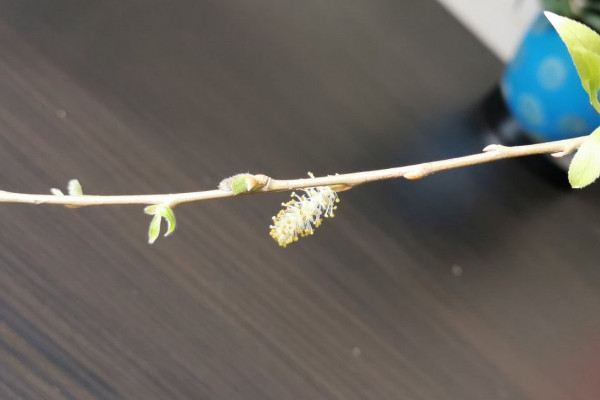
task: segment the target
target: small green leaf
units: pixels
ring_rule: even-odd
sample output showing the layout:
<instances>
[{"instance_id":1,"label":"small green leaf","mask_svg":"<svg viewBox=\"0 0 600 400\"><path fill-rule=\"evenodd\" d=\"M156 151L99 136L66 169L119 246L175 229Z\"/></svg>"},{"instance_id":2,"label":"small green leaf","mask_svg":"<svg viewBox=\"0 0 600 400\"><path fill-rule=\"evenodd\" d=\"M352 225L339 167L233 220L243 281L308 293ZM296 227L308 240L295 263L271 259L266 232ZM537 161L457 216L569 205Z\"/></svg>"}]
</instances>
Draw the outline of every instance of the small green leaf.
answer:
<instances>
[{"instance_id":1,"label":"small green leaf","mask_svg":"<svg viewBox=\"0 0 600 400\"><path fill-rule=\"evenodd\" d=\"M151 205L144 208L144 212L147 214L153 215L153 218L150 224L149 231L149 243L152 244L159 237L161 220L163 217L167 223L167 230L164 236L168 236L172 234L176 227L176 220L175 215L173 211L169 205L165 204L154 204L156 205Z\"/></svg>"},{"instance_id":2,"label":"small green leaf","mask_svg":"<svg viewBox=\"0 0 600 400\"><path fill-rule=\"evenodd\" d=\"M81 185L77 179L71 179L68 183L67 187L68 191L68 194L72 196L79 196L83 195L82 189Z\"/></svg>"},{"instance_id":3,"label":"small green leaf","mask_svg":"<svg viewBox=\"0 0 600 400\"><path fill-rule=\"evenodd\" d=\"M155 214L150 223L148 233L148 242L149 244L153 244L156 240L158 237L160 233L161 217L159 214Z\"/></svg>"},{"instance_id":4,"label":"small green leaf","mask_svg":"<svg viewBox=\"0 0 600 400\"><path fill-rule=\"evenodd\" d=\"M162 205L158 208L158 212L160 216L164 218L167 222L167 230L164 236L168 236L172 234L176 227L176 222L175 215L173 211L169 206L165 205Z\"/></svg>"},{"instance_id":5,"label":"small green leaf","mask_svg":"<svg viewBox=\"0 0 600 400\"><path fill-rule=\"evenodd\" d=\"M55 188L51 188L50 191L53 195L58 196L64 196L64 193L59 189Z\"/></svg>"},{"instance_id":6,"label":"small green leaf","mask_svg":"<svg viewBox=\"0 0 600 400\"><path fill-rule=\"evenodd\" d=\"M255 175L245 174L242 174L231 177L230 183L231 191L235 194L239 194L244 193L251 192L264 186L264 183L259 181Z\"/></svg>"},{"instance_id":7,"label":"small green leaf","mask_svg":"<svg viewBox=\"0 0 600 400\"><path fill-rule=\"evenodd\" d=\"M578 22L549 12L544 13L554 27L565 44L573 60L582 83L583 87L588 94L591 102L596 111L600 113L600 103L597 96L600 89L600 36L590 28Z\"/></svg>"},{"instance_id":8,"label":"small green leaf","mask_svg":"<svg viewBox=\"0 0 600 400\"><path fill-rule=\"evenodd\" d=\"M235 195L255 191L263 187L268 183L269 179L267 176L261 174L255 175L248 173L240 173L224 179L218 185L219 190L233 192Z\"/></svg>"},{"instance_id":9,"label":"small green leaf","mask_svg":"<svg viewBox=\"0 0 600 400\"><path fill-rule=\"evenodd\" d=\"M231 191L235 194L245 193L245 192L249 191L248 187L247 180L249 177L249 175L240 175L233 177L233 178L231 182Z\"/></svg>"},{"instance_id":10,"label":"small green leaf","mask_svg":"<svg viewBox=\"0 0 600 400\"><path fill-rule=\"evenodd\" d=\"M594 182L600 175L600 128L597 128L582 144L571 162L568 174L569 182L573 188L582 188Z\"/></svg>"}]
</instances>

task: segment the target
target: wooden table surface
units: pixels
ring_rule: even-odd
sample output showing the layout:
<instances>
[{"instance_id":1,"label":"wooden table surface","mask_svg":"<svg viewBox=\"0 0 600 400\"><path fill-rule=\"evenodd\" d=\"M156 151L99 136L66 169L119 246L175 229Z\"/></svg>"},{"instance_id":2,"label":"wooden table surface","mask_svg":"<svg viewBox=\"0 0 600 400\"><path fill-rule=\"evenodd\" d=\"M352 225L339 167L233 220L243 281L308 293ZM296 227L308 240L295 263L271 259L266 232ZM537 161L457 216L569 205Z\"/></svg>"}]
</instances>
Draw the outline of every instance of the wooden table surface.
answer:
<instances>
[{"instance_id":1,"label":"wooden table surface","mask_svg":"<svg viewBox=\"0 0 600 400\"><path fill-rule=\"evenodd\" d=\"M139 206L115 206L69 210L59 206L0 205L0 399L267 399L556 400L600 398L600 185L571 192L548 181L518 160L442 173L417 182L391 181L367 185L342 194L338 214L313 236L281 250L268 235L270 220L289 195L284 193L205 202L177 207L177 233L150 246L145 242L148 219ZM478 152L484 145L481 130L468 121L471 110L497 81L503 66L434 1L355 0L161 1L156 0L54 1L0 1L0 189L43 194L77 177L88 194L179 192L214 188L222 178L242 170L288 178L375 169Z\"/></svg>"}]
</instances>

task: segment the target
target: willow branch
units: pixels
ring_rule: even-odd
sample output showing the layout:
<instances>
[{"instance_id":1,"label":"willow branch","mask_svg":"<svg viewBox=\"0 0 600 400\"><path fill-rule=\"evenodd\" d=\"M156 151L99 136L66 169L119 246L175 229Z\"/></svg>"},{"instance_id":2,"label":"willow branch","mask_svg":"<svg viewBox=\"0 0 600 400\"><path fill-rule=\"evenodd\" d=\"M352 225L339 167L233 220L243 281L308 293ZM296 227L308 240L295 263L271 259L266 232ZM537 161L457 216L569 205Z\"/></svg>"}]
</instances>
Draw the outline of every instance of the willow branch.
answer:
<instances>
[{"instance_id":1,"label":"willow branch","mask_svg":"<svg viewBox=\"0 0 600 400\"><path fill-rule=\"evenodd\" d=\"M365 183L398 178L419 179L438 172L511 158L542 154L551 154L556 157L562 157L578 149L588 136L530 145L516 146L489 145L481 153L443 160L393 168L302 179L282 180L273 179L264 175L254 175L258 183L257 189L242 194L268 193L320 186L330 186L339 191L346 190ZM167 204L172 207L179 204L212 199L216 199L239 196L231 191L218 189L205 191L169 194L129 195L92 195L64 196L37 194L28 194L0 191L0 202L11 203L50 204L78 207L84 206L140 204L150 205L157 204Z\"/></svg>"}]
</instances>

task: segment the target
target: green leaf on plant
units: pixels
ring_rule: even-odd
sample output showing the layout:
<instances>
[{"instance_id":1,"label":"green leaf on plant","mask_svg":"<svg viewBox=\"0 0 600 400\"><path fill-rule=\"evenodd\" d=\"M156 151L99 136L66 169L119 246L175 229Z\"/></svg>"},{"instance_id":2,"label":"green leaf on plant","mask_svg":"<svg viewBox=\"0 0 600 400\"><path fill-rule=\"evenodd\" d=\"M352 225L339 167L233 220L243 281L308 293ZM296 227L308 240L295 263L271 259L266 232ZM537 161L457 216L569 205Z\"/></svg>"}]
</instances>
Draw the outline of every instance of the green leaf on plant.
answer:
<instances>
[{"instance_id":1,"label":"green leaf on plant","mask_svg":"<svg viewBox=\"0 0 600 400\"><path fill-rule=\"evenodd\" d=\"M155 242L159 235L160 231L161 220L161 216L159 214L155 214L153 218L150 223L148 233L148 242L149 244L153 244Z\"/></svg>"},{"instance_id":2,"label":"green leaf on plant","mask_svg":"<svg viewBox=\"0 0 600 400\"><path fill-rule=\"evenodd\" d=\"M238 194L248 192L249 190L247 182L247 180L249 176L247 175L239 175L232 178L231 183L231 190L234 194Z\"/></svg>"},{"instance_id":3,"label":"green leaf on plant","mask_svg":"<svg viewBox=\"0 0 600 400\"><path fill-rule=\"evenodd\" d=\"M170 207L166 205L161 205L163 206L159 207L159 212L160 216L164 218L167 222L167 230L164 236L168 236L173 233L176 227L176 222L175 215L173 211Z\"/></svg>"},{"instance_id":4,"label":"green leaf on plant","mask_svg":"<svg viewBox=\"0 0 600 400\"><path fill-rule=\"evenodd\" d=\"M55 188L51 188L50 191L53 195L58 196L64 196L64 193L59 189Z\"/></svg>"},{"instance_id":5,"label":"green leaf on plant","mask_svg":"<svg viewBox=\"0 0 600 400\"><path fill-rule=\"evenodd\" d=\"M171 207L166 204L154 204L156 205L151 205L144 208L145 213L153 216L149 229L148 236L150 244L153 244L158 237L160 233L161 219L164 218L167 223L167 230L164 236L168 236L172 234L176 227L176 222L175 215Z\"/></svg>"},{"instance_id":6,"label":"green leaf on plant","mask_svg":"<svg viewBox=\"0 0 600 400\"><path fill-rule=\"evenodd\" d=\"M68 183L67 190L68 188L68 194L72 196L79 196L83 195L82 189L81 185L77 179L71 179Z\"/></svg>"},{"instance_id":7,"label":"green leaf on plant","mask_svg":"<svg viewBox=\"0 0 600 400\"><path fill-rule=\"evenodd\" d=\"M268 180L268 177L261 175L255 175L248 173L240 173L224 179L218 185L219 190L230 191L237 195L240 194L254 191L264 187Z\"/></svg>"},{"instance_id":8,"label":"green leaf on plant","mask_svg":"<svg viewBox=\"0 0 600 400\"><path fill-rule=\"evenodd\" d=\"M576 21L549 12L545 12L546 17L554 27L565 44L573 60L582 83L583 87L588 94L591 102L596 111L600 113L600 103L598 100L598 92L600 89L600 36L590 28Z\"/></svg>"},{"instance_id":9,"label":"green leaf on plant","mask_svg":"<svg viewBox=\"0 0 600 400\"><path fill-rule=\"evenodd\" d=\"M600 128L597 128L591 135L586 138L575 155L570 165L568 174L569 182L573 188L582 188L594 182L600 175Z\"/></svg>"}]
</instances>

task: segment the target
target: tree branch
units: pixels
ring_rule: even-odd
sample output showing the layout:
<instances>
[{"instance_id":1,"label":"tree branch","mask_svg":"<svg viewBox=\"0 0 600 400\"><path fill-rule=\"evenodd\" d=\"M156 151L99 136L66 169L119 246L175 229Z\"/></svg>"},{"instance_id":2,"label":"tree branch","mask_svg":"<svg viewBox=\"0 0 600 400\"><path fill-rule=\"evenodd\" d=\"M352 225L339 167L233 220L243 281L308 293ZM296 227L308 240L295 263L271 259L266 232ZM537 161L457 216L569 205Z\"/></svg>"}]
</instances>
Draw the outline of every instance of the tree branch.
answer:
<instances>
[{"instance_id":1,"label":"tree branch","mask_svg":"<svg viewBox=\"0 0 600 400\"><path fill-rule=\"evenodd\" d=\"M481 153L449 159L393 168L334 175L322 177L287 180L278 180L262 175L253 175L258 183L256 189L242 194L268 193L320 186L330 186L339 191L347 190L365 183L395 178L419 179L438 172L511 158L542 154L551 154L556 157L562 157L578 149L588 136L584 136L570 139L529 145L511 147L499 145L489 145ZM0 202L11 203L50 204L79 207L83 206L106 205L143 204L149 205L158 204L166 204L172 207L179 204L219 198L233 197L240 195L228 190L219 190L169 194L129 195L112 195L108 196L94 195L62 196L58 195L28 194L0 191Z\"/></svg>"}]
</instances>

